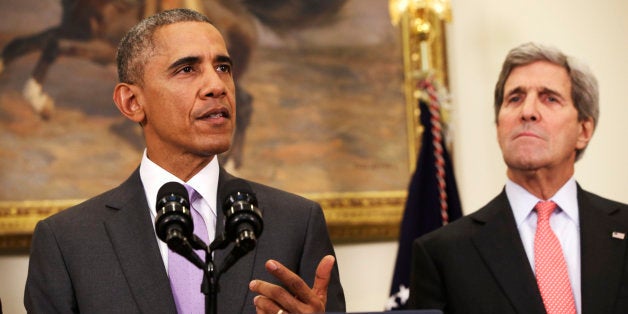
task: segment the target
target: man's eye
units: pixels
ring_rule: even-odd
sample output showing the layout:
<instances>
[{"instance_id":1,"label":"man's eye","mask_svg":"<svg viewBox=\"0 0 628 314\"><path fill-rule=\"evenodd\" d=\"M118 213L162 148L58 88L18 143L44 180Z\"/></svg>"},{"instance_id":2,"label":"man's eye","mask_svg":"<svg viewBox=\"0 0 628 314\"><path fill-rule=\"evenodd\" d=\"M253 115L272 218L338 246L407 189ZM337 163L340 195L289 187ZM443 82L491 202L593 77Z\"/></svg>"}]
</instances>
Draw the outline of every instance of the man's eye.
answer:
<instances>
[{"instance_id":1,"label":"man's eye","mask_svg":"<svg viewBox=\"0 0 628 314\"><path fill-rule=\"evenodd\" d=\"M181 71L182 72L188 73L193 71L193 67L191 66L186 66L182 68Z\"/></svg>"},{"instance_id":2,"label":"man's eye","mask_svg":"<svg viewBox=\"0 0 628 314\"><path fill-rule=\"evenodd\" d=\"M231 71L231 66L227 64L220 64L222 65L218 65L217 70L220 72L230 73Z\"/></svg>"},{"instance_id":3,"label":"man's eye","mask_svg":"<svg viewBox=\"0 0 628 314\"><path fill-rule=\"evenodd\" d=\"M509 98L508 97L508 101L509 103L518 102L522 99L521 98L520 96L513 96Z\"/></svg>"}]
</instances>

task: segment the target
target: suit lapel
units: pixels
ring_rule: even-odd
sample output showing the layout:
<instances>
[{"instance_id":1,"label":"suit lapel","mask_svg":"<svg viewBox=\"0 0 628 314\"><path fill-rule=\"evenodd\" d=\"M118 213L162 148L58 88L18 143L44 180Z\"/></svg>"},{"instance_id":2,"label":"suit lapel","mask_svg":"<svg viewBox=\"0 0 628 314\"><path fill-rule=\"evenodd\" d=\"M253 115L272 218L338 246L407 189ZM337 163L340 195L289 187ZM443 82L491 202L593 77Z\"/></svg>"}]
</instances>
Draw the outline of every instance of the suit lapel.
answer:
<instances>
[{"instance_id":1,"label":"suit lapel","mask_svg":"<svg viewBox=\"0 0 628 314\"><path fill-rule=\"evenodd\" d=\"M582 313L608 313L612 311L619 289L626 252L627 240L617 239L612 236L613 231L628 234L627 226L623 226L613 216L619 212L618 205L604 200L594 195L584 191L578 185L578 200L581 235L581 271L582 293Z\"/></svg>"},{"instance_id":2,"label":"suit lapel","mask_svg":"<svg viewBox=\"0 0 628 314\"><path fill-rule=\"evenodd\" d=\"M158 248L157 241L152 224L152 220L139 175L137 170L117 189L118 195L111 199L108 206L117 212L104 223L114 250L117 255L121 268L127 280L133 295L141 312L148 313L169 312L173 314L176 310L165 268Z\"/></svg>"},{"instance_id":3,"label":"suit lapel","mask_svg":"<svg viewBox=\"0 0 628 314\"><path fill-rule=\"evenodd\" d=\"M501 288L518 313L544 313L544 309L536 281L520 238L513 214L504 191L482 210L471 216L476 222L477 229L471 239Z\"/></svg>"},{"instance_id":4,"label":"suit lapel","mask_svg":"<svg viewBox=\"0 0 628 314\"><path fill-rule=\"evenodd\" d=\"M225 217L223 211L223 203L225 196L224 186L226 182L234 177L228 173L223 169L225 168L220 167L219 179L217 193L217 206L216 210L217 216L215 240L220 238L224 231ZM217 264L221 262L226 256L229 250L225 249L223 250L218 250L214 252L214 262ZM219 268L221 265L215 265Z\"/></svg>"},{"instance_id":5,"label":"suit lapel","mask_svg":"<svg viewBox=\"0 0 628 314\"><path fill-rule=\"evenodd\" d=\"M218 298L218 313L241 313L245 307L245 303L251 293L248 288L248 284L253 278L253 273L257 250L257 248L244 256L220 278L220 288ZM221 166L220 171L218 188L216 238L218 238L224 231L225 217L222 208L222 203L225 197L225 193L224 186L228 180L236 178L228 173ZM225 258L234 246L231 243L226 249L214 251L214 259L217 269L220 269Z\"/></svg>"}]
</instances>

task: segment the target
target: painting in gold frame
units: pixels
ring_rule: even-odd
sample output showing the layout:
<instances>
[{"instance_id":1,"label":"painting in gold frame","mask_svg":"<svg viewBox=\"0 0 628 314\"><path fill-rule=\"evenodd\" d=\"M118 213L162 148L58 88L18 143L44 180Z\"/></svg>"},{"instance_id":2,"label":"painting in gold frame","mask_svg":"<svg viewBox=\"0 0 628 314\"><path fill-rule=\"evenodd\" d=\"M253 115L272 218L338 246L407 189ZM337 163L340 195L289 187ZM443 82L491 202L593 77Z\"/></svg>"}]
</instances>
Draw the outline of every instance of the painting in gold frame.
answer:
<instances>
[{"instance_id":1,"label":"painting in gold frame","mask_svg":"<svg viewBox=\"0 0 628 314\"><path fill-rule=\"evenodd\" d=\"M230 171L247 178L294 192L318 201L323 206L332 238L337 242L384 240L396 238L406 193L405 188L416 157L418 135L416 99L407 96L413 85L407 63L409 48L407 24L401 23L401 32L389 22L387 1L382 0L349 0L333 18L314 27L304 27L292 32L275 32L258 23L259 39L254 55L241 81L253 97L253 113L243 149L241 165L234 166L232 161L226 161ZM137 165L142 148L140 129L120 117L112 103L110 93L115 81L115 70L111 64L101 64L74 58L59 58L48 74L44 88L56 101L55 112L47 119L41 119L19 92L38 56L36 52L5 65L0 78L0 115L5 135L0 140L4 147L12 147L11 152L0 153L1 184L0 201L0 250L21 250L28 247L33 228L37 221L114 186L125 178ZM4 46L14 38L55 24L61 9L48 2L51 8L33 11L27 0L16 7L2 8L1 12L13 12L12 18L0 19L11 26L0 26L0 45Z\"/></svg>"}]
</instances>

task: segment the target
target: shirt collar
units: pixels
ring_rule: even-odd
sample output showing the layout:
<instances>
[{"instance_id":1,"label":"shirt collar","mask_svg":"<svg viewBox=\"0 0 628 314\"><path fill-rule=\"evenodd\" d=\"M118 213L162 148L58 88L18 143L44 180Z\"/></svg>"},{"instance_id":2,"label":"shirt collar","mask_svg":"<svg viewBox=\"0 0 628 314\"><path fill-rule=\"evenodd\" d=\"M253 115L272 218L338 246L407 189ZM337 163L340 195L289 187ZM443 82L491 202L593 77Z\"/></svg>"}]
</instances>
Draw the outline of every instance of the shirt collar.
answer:
<instances>
[{"instance_id":1,"label":"shirt collar","mask_svg":"<svg viewBox=\"0 0 628 314\"><path fill-rule=\"evenodd\" d=\"M185 182L167 171L149 159L145 149L143 155L140 165L140 177L144 188L151 213L156 216L156 199L159 189L166 183L172 181L187 185L195 189L209 205L212 212L216 215L217 192L219 172L219 165L216 157L213 158L211 162L189 180Z\"/></svg>"},{"instance_id":2,"label":"shirt collar","mask_svg":"<svg viewBox=\"0 0 628 314\"><path fill-rule=\"evenodd\" d=\"M535 205L541 200L526 190L521 186L507 178L505 190L514 215L517 226L520 226L531 213ZM549 199L555 202L562 211L579 227L579 214L577 198L577 185L575 179L572 177Z\"/></svg>"}]
</instances>

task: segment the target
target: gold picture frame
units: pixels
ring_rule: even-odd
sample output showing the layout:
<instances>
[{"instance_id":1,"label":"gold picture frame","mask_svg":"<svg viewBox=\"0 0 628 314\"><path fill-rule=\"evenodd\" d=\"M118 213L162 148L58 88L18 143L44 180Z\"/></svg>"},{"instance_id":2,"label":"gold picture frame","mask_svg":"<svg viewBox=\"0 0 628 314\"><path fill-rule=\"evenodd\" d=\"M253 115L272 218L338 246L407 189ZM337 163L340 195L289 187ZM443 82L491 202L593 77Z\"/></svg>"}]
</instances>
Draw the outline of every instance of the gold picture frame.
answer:
<instances>
[{"instance_id":1,"label":"gold picture frame","mask_svg":"<svg viewBox=\"0 0 628 314\"><path fill-rule=\"evenodd\" d=\"M374 241L395 239L398 234L398 226L400 221L405 200L405 191L351 193L319 195L307 195L305 196L319 202L324 209L330 235L335 243ZM0 201L0 252L22 252L28 249L34 227L38 221L80 202L82 200L50 200L46 201L20 201L16 202Z\"/></svg>"},{"instance_id":2,"label":"gold picture frame","mask_svg":"<svg viewBox=\"0 0 628 314\"><path fill-rule=\"evenodd\" d=\"M444 27L449 10L448 1L402 1L390 0L389 5L393 23L398 26L403 47L403 92L405 96L408 164L408 174L412 173L416 160L422 128L419 124L417 100L421 96L416 86L417 81L428 72L433 72L438 80L446 84L445 32ZM337 243L392 240L397 238L407 192L402 189L398 190L347 192L299 193L320 203L323 208L332 240ZM24 251L28 249L35 224L40 220L78 203L84 199L62 199L60 200L30 200L22 201L0 200L0 252Z\"/></svg>"}]
</instances>

